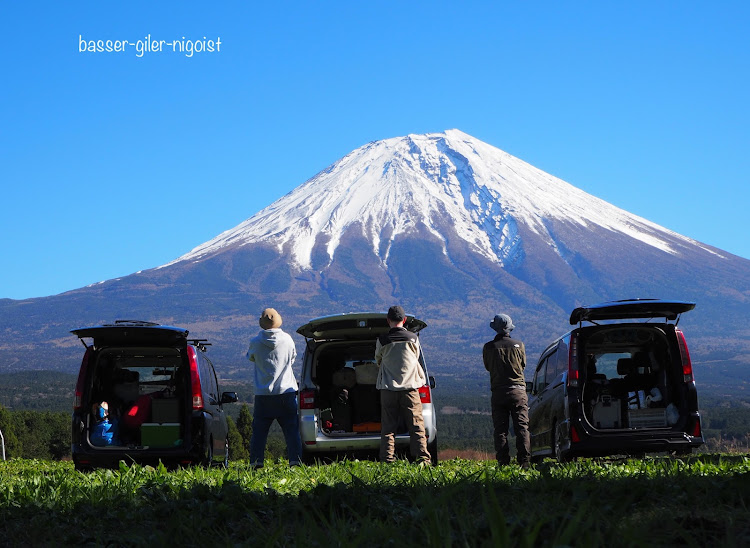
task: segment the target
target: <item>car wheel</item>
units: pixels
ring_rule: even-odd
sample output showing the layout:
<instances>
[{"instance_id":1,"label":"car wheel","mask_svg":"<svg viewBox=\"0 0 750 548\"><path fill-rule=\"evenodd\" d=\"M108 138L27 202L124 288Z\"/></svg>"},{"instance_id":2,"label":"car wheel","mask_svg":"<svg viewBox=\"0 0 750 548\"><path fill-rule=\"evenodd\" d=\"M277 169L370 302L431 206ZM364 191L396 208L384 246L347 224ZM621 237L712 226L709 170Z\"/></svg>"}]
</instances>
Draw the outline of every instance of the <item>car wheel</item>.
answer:
<instances>
[{"instance_id":1,"label":"car wheel","mask_svg":"<svg viewBox=\"0 0 750 548\"><path fill-rule=\"evenodd\" d=\"M213 439L209 438L206 448L204 450L203 462L202 464L207 467L211 467L213 463Z\"/></svg>"},{"instance_id":2,"label":"car wheel","mask_svg":"<svg viewBox=\"0 0 750 548\"><path fill-rule=\"evenodd\" d=\"M427 449L431 456L431 461L432 465L438 465L438 450L437 437L436 435L433 441L427 445Z\"/></svg>"},{"instance_id":3,"label":"car wheel","mask_svg":"<svg viewBox=\"0 0 750 548\"><path fill-rule=\"evenodd\" d=\"M554 433L554 454L556 459L559 463L563 463L567 461L567 458L563 451L562 445L563 443L560 425L559 424L555 426Z\"/></svg>"}]
</instances>

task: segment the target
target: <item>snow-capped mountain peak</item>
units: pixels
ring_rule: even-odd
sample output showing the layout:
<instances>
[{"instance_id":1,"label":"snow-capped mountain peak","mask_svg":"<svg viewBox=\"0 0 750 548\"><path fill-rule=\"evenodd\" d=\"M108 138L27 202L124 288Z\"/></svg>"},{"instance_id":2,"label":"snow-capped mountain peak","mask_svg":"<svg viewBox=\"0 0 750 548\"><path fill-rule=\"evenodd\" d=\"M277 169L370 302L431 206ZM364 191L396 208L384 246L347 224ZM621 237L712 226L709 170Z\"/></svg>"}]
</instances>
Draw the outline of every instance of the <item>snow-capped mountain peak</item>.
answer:
<instances>
[{"instance_id":1,"label":"snow-capped mountain peak","mask_svg":"<svg viewBox=\"0 0 750 548\"><path fill-rule=\"evenodd\" d=\"M555 239L547 227L552 220L587 227L598 227L626 235L665 252L677 253L673 243L700 244L616 207L456 129L445 132L392 138L367 144L353 151L291 192L237 226L223 233L170 263L199 260L228 247L263 242L290 250L293 263L300 269L310 269L313 248L324 241L328 257L332 259L344 233L354 227L361 231L383 264L387 264L391 243L404 233L425 229L446 244L445 223L450 222L454 231L471 249L492 261L504 265L518 257L521 241L518 227L522 225L541 237L560 255Z\"/></svg>"}]
</instances>

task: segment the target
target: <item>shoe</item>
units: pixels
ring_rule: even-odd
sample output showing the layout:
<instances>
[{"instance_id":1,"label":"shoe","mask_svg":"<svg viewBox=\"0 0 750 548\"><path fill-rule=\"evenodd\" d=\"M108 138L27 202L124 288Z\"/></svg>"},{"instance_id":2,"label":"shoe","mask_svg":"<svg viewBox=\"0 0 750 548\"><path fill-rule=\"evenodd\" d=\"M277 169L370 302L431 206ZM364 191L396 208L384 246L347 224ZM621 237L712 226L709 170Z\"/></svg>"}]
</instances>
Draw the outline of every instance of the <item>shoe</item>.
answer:
<instances>
[{"instance_id":1,"label":"shoe","mask_svg":"<svg viewBox=\"0 0 750 548\"><path fill-rule=\"evenodd\" d=\"M528 462L523 462L519 464L522 469L529 469L530 467L530 463Z\"/></svg>"}]
</instances>

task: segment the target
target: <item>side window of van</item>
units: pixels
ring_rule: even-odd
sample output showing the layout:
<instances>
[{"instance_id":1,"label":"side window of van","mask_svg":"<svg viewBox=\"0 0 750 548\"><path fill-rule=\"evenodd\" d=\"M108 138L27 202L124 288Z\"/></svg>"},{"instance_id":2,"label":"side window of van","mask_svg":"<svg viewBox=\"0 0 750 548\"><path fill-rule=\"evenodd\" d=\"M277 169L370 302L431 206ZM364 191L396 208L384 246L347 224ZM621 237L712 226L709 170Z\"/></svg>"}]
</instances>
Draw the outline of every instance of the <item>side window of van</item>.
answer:
<instances>
[{"instance_id":1,"label":"side window of van","mask_svg":"<svg viewBox=\"0 0 750 548\"><path fill-rule=\"evenodd\" d=\"M200 363L199 367L200 371L202 385L204 390L213 401L214 403L218 401L216 386L216 380L212 365L204 355L199 357Z\"/></svg>"},{"instance_id":2,"label":"side window of van","mask_svg":"<svg viewBox=\"0 0 750 548\"><path fill-rule=\"evenodd\" d=\"M553 351L547 358L546 379L546 386L554 385L555 381L557 377L557 371L558 355L557 351Z\"/></svg>"},{"instance_id":3,"label":"side window of van","mask_svg":"<svg viewBox=\"0 0 750 548\"><path fill-rule=\"evenodd\" d=\"M537 394L543 391L546 386L545 377L546 377L547 363L548 361L546 356L538 367L535 374L533 392Z\"/></svg>"},{"instance_id":4,"label":"side window of van","mask_svg":"<svg viewBox=\"0 0 750 548\"><path fill-rule=\"evenodd\" d=\"M208 360L206 360L208 365L209 373L211 380L210 379L211 391L212 396L218 403L219 399L219 393L217 377L215 371L213 364Z\"/></svg>"},{"instance_id":5,"label":"side window of van","mask_svg":"<svg viewBox=\"0 0 750 548\"><path fill-rule=\"evenodd\" d=\"M556 376L567 372L568 368L568 361L569 351L567 342L569 339L569 337L560 341L557 348L557 354L558 356L556 368Z\"/></svg>"}]
</instances>

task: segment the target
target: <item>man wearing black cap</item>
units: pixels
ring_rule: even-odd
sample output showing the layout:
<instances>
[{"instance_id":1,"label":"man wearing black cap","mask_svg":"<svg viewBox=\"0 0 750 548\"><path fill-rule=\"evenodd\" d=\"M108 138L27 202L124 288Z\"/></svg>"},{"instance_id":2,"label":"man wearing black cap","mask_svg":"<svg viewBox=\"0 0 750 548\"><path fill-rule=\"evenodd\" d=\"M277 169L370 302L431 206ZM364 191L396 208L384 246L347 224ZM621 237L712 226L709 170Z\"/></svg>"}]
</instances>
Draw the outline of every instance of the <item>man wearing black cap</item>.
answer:
<instances>
[{"instance_id":1,"label":"man wearing black cap","mask_svg":"<svg viewBox=\"0 0 750 548\"><path fill-rule=\"evenodd\" d=\"M403 307L393 306L388 310L387 319L390 330L376 340L375 360L379 366L376 387L380 390L381 400L381 436L380 459L385 462L395 462L395 437L400 417L404 418L410 434L410 451L416 462L430 464L430 456L427 447L421 400L418 389L426 383L425 374L419 362L420 348L416 335L403 327L406 319Z\"/></svg>"},{"instance_id":2,"label":"man wearing black cap","mask_svg":"<svg viewBox=\"0 0 750 548\"><path fill-rule=\"evenodd\" d=\"M483 359L485 367L489 372L492 393L491 402L494 431L494 442L497 461L503 465L511 463L508 443L509 415L512 419L516 438L517 458L518 464L525 468L529 466L530 454L530 441L528 429L528 403L525 388L524 370L526 363L525 347L523 342L510 337L510 331L515 328L510 317L504 313L495 316L489 326L497 332L496 337L483 346Z\"/></svg>"}]
</instances>

